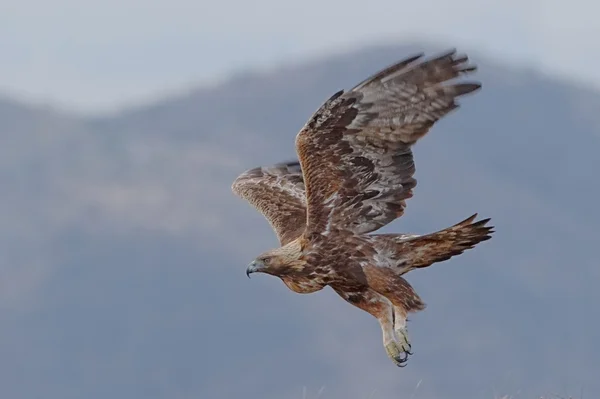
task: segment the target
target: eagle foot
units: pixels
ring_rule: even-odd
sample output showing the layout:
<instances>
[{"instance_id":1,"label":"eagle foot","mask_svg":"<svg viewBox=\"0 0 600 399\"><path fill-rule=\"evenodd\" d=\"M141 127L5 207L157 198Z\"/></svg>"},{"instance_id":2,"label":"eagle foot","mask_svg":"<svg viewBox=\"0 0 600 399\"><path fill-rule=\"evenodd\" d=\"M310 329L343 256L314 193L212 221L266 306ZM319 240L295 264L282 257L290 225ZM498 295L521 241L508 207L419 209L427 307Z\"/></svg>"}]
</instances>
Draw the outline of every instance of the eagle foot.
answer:
<instances>
[{"instance_id":1,"label":"eagle foot","mask_svg":"<svg viewBox=\"0 0 600 399\"><path fill-rule=\"evenodd\" d=\"M385 345L385 348L388 355L392 360L398 367L405 367L408 360L408 358L411 353L403 348L399 343L392 341Z\"/></svg>"},{"instance_id":2,"label":"eagle foot","mask_svg":"<svg viewBox=\"0 0 600 399\"><path fill-rule=\"evenodd\" d=\"M406 327L396 328L395 332L397 339L397 343L405 354L409 355L413 355L412 351L411 353L412 346L411 346Z\"/></svg>"}]
</instances>

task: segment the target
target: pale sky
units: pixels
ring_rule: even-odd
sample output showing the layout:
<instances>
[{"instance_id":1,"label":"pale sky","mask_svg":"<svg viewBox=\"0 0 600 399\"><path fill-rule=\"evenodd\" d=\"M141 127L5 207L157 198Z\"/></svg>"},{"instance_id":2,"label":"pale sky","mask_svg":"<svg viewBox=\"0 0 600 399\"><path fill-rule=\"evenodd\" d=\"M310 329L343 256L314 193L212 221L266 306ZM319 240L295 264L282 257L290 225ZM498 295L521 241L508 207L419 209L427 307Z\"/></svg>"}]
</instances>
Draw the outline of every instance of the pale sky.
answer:
<instances>
[{"instance_id":1,"label":"pale sky","mask_svg":"<svg viewBox=\"0 0 600 399\"><path fill-rule=\"evenodd\" d=\"M411 38L436 39L459 49L476 49L490 56L499 57L578 80L590 80L600 88L600 25L597 21L600 5L592 0L508 0L496 1L474 0L377 0L367 1L345 0L309 0L295 1L273 0L223 0L211 2L200 0L0 0L0 93L31 101L52 103L73 111L85 113L109 112L127 105L147 101L192 85L209 83L247 67L261 68L370 44L402 42Z\"/></svg>"}]
</instances>

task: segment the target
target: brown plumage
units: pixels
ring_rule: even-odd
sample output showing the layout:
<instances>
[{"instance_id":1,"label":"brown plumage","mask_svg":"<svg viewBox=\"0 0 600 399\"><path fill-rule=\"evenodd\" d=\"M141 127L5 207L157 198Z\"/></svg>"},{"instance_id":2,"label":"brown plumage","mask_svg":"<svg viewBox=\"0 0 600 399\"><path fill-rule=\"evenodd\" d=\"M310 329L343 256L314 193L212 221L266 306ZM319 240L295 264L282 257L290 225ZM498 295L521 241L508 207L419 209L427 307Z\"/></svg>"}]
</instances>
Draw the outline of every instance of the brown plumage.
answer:
<instances>
[{"instance_id":1,"label":"brown plumage","mask_svg":"<svg viewBox=\"0 0 600 399\"><path fill-rule=\"evenodd\" d=\"M480 89L480 84L473 82L449 82L465 74L474 71L475 67L467 64L467 58L452 51L422 62L422 55L410 57L385 69L362 82L347 92L339 91L326 101L307 122L295 138L299 161L251 169L240 175L232 185L233 191L256 207L267 219L276 233L281 246L261 254L247 269L247 273L260 272L277 276L292 290L299 293L311 293L330 285L344 300L374 315L380 321L386 352L399 367L406 363L410 350L406 327L406 314L424 309L426 305L402 275L416 268L422 268L460 254L491 237L492 227L486 227L487 219L475 222L476 214L455 225L435 233L425 235L393 234L372 234L378 229L401 216L416 184L412 147L441 118L458 107L456 98Z\"/></svg>"}]
</instances>

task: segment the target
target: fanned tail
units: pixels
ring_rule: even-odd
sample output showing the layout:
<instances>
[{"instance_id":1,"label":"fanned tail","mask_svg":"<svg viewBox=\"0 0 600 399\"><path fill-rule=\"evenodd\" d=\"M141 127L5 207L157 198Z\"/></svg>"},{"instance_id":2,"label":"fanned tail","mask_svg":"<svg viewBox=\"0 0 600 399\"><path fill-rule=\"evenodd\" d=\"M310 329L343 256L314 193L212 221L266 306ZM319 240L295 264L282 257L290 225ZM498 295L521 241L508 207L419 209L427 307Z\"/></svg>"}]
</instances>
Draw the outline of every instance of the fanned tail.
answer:
<instances>
[{"instance_id":1,"label":"fanned tail","mask_svg":"<svg viewBox=\"0 0 600 399\"><path fill-rule=\"evenodd\" d=\"M474 222L477 213L468 218L452 226L440 231L430 234L408 238L403 237L399 235L395 244L393 260L396 262L396 273L403 274L414 269L427 267L435 263L447 260L454 256L462 254L465 251L473 248L479 243L490 239L493 232L494 226L487 226L489 218Z\"/></svg>"}]
</instances>

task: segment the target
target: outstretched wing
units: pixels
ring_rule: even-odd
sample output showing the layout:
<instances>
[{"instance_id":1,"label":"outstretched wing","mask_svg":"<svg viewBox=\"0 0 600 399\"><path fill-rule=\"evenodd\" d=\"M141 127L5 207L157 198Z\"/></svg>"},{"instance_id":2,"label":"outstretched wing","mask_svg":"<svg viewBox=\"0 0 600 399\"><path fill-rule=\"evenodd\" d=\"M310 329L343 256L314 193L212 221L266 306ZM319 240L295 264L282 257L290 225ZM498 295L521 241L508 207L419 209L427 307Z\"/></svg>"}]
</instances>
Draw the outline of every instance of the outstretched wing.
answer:
<instances>
[{"instance_id":1,"label":"outstretched wing","mask_svg":"<svg viewBox=\"0 0 600 399\"><path fill-rule=\"evenodd\" d=\"M269 166L257 167L246 171L236 178L232 185L232 191L237 195L246 200L256 208L268 221L276 233L281 245L288 243L303 233L306 223L306 205L305 188L299 162L289 162Z\"/></svg>"},{"instance_id":2,"label":"outstretched wing","mask_svg":"<svg viewBox=\"0 0 600 399\"><path fill-rule=\"evenodd\" d=\"M367 79L346 93L340 91L325 102L296 136L296 147L303 173L306 189L308 216L307 233L326 233L331 229L348 230L358 234L370 233L404 214L405 200L412 196L416 181L413 177L415 170L411 146L428 132L434 123L458 106L456 97L478 90L480 83L468 82L448 84L448 81L475 70L474 66L467 65L467 56L457 56L454 50L429 60L417 62L423 55L410 57L387 68Z\"/></svg>"}]
</instances>

